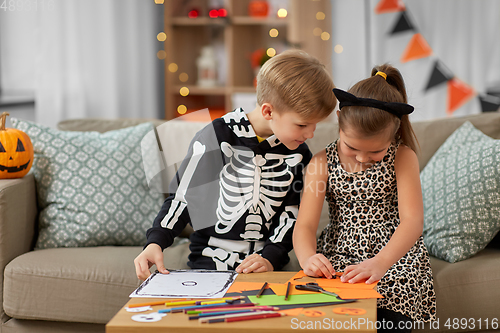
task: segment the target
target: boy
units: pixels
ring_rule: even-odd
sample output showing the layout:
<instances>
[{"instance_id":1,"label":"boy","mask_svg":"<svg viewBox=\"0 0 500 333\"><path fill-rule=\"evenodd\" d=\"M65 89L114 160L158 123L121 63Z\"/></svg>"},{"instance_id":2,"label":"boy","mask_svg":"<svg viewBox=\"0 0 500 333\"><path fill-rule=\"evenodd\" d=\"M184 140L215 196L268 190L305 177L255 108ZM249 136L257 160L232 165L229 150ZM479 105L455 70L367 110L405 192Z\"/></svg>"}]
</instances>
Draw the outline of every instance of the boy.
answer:
<instances>
[{"instance_id":1,"label":"boy","mask_svg":"<svg viewBox=\"0 0 500 333\"><path fill-rule=\"evenodd\" d=\"M196 230L191 236L189 266L195 269L235 270L239 273L261 272L281 269L289 260L288 253L292 248L292 233L298 210L304 168L310 160L311 153L304 141L312 137L317 123L327 117L336 106L336 99L333 93L333 82L324 67L318 60L299 50L288 50L268 60L259 72L257 79L257 108L246 114L239 108L214 121L198 133L192 141L186 158L179 169L177 177L177 187L165 201L151 228L147 232L147 245L134 261L138 278L145 280L150 274L149 269L154 263L160 273L168 273L163 263L163 250L172 244L175 238L189 222Z\"/></svg>"}]
</instances>

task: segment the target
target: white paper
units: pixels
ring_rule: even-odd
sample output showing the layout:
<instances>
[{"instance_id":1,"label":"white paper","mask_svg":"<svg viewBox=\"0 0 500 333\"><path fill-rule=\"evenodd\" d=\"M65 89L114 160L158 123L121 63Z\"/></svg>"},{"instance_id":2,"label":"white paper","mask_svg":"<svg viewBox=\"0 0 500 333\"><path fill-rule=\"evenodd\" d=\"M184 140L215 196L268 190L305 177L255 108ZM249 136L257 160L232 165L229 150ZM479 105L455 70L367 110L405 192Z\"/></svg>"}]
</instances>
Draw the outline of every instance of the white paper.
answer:
<instances>
[{"instance_id":1,"label":"white paper","mask_svg":"<svg viewBox=\"0 0 500 333\"><path fill-rule=\"evenodd\" d=\"M135 313L136 312L143 312L151 310L153 310L154 309L150 306L145 306L141 307L135 307L131 308L127 307L125 308L127 312L131 312Z\"/></svg>"},{"instance_id":2,"label":"white paper","mask_svg":"<svg viewBox=\"0 0 500 333\"><path fill-rule=\"evenodd\" d=\"M223 297L236 278L237 273L233 271L192 270L176 270L169 273L171 274L162 274L157 272L153 274L140 285L129 297L167 298L218 298Z\"/></svg>"},{"instance_id":3,"label":"white paper","mask_svg":"<svg viewBox=\"0 0 500 333\"><path fill-rule=\"evenodd\" d=\"M155 312L147 314L141 314L132 316L131 319L138 322L156 322L161 320L167 314L162 314Z\"/></svg>"}]
</instances>

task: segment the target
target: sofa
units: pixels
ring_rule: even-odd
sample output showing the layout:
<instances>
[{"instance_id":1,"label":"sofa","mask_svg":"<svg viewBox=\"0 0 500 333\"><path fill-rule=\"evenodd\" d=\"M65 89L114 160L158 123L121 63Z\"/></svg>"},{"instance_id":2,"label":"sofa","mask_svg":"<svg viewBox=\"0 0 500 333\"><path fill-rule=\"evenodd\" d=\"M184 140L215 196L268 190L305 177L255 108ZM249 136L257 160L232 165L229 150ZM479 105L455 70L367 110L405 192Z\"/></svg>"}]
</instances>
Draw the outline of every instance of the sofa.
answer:
<instances>
[{"instance_id":1,"label":"sofa","mask_svg":"<svg viewBox=\"0 0 500 333\"><path fill-rule=\"evenodd\" d=\"M36 184L32 171L21 179L0 180L0 263L2 271L1 308L1 332L105 332L105 325L128 300L128 296L140 283L135 274L133 260L142 250L142 246L104 246L42 249L33 250L37 234L38 214ZM500 240L498 234L485 249L468 259L453 263L431 257L437 303L438 325L415 330L417 332L473 331L492 332L495 317L498 323L500 303ZM464 117L438 119L430 121L414 122L413 126L421 148L419 159L421 171L450 134L467 120L490 137L500 139L500 113L486 113ZM64 131L97 131L102 133L150 121L156 126L164 125L166 121L139 119L77 119L60 122L58 128ZM167 122L171 139L170 145L163 143L163 149L169 149L179 156L185 154L189 140L179 140L180 137L189 138L206 124L178 120ZM171 247L165 250L166 268L187 268L188 241L189 229ZM314 154L338 136L338 128L334 122L321 122L317 127L314 138L307 141ZM290 263L286 266L285 270L300 270L292 250ZM324 204L319 232L328 220Z\"/></svg>"}]
</instances>

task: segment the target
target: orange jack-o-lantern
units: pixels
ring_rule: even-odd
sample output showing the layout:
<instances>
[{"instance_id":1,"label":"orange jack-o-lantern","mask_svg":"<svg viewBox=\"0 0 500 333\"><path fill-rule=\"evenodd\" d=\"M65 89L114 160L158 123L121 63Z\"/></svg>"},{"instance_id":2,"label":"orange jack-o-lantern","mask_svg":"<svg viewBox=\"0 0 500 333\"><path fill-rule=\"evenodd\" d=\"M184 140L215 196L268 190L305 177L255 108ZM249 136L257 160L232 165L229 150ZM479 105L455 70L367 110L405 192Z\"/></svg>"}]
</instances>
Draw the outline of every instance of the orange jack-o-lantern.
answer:
<instances>
[{"instance_id":1,"label":"orange jack-o-lantern","mask_svg":"<svg viewBox=\"0 0 500 333\"><path fill-rule=\"evenodd\" d=\"M17 129L9 128L5 128L6 117L10 114L4 111L0 117L0 179L13 178L20 178L26 175L29 171L33 163L34 153L32 142L27 134Z\"/></svg>"},{"instance_id":2,"label":"orange jack-o-lantern","mask_svg":"<svg viewBox=\"0 0 500 333\"><path fill-rule=\"evenodd\" d=\"M249 4L248 9L249 15L253 17L266 17L268 14L269 6L266 0L252 0Z\"/></svg>"}]
</instances>

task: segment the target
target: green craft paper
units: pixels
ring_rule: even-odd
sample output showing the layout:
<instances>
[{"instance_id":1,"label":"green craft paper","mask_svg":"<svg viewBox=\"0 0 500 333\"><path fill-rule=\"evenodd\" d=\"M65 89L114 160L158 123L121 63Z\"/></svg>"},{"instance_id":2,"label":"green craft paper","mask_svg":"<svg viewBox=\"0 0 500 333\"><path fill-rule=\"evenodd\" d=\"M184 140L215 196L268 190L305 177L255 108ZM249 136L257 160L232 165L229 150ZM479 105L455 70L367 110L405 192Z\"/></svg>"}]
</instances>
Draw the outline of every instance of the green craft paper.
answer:
<instances>
[{"instance_id":1,"label":"green craft paper","mask_svg":"<svg viewBox=\"0 0 500 333\"><path fill-rule=\"evenodd\" d=\"M309 294L289 295L287 302L284 298L284 296L274 295L263 295L258 298L255 296L248 296L248 297L252 303L259 303L259 305L267 305L274 306L287 305L300 304L323 303L341 303L346 302L333 296L320 293L316 294Z\"/></svg>"}]
</instances>

